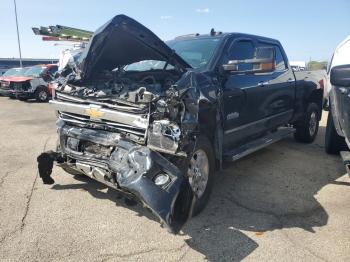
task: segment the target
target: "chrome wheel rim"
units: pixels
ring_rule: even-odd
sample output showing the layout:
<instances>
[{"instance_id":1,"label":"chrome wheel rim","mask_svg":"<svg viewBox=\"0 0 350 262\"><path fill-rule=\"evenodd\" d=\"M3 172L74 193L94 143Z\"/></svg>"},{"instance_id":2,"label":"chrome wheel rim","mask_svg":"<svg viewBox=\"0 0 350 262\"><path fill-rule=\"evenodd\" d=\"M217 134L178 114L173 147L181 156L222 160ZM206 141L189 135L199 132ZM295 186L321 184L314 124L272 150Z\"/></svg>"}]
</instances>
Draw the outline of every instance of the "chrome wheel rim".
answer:
<instances>
[{"instance_id":1,"label":"chrome wheel rim","mask_svg":"<svg viewBox=\"0 0 350 262\"><path fill-rule=\"evenodd\" d=\"M204 150L200 149L196 151L195 151L190 161L190 165L188 171L189 182L195 195L199 198L203 195L207 186L209 175L209 162L208 157Z\"/></svg>"},{"instance_id":2,"label":"chrome wheel rim","mask_svg":"<svg viewBox=\"0 0 350 262\"><path fill-rule=\"evenodd\" d=\"M39 98L41 101L45 101L47 98L47 93L44 91L40 91L39 94Z\"/></svg>"},{"instance_id":3,"label":"chrome wheel rim","mask_svg":"<svg viewBox=\"0 0 350 262\"><path fill-rule=\"evenodd\" d=\"M317 117L316 112L312 112L312 113L310 117L309 126L309 130L310 136L313 136L315 134L317 126Z\"/></svg>"}]
</instances>

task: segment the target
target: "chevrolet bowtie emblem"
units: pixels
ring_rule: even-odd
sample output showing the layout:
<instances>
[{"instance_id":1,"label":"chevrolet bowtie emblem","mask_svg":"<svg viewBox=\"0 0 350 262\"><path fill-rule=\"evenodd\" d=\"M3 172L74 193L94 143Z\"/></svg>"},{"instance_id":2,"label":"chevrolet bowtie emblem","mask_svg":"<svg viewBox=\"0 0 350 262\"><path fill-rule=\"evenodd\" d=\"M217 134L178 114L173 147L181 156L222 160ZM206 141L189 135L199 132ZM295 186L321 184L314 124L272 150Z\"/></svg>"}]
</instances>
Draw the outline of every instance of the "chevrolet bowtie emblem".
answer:
<instances>
[{"instance_id":1,"label":"chevrolet bowtie emblem","mask_svg":"<svg viewBox=\"0 0 350 262\"><path fill-rule=\"evenodd\" d=\"M100 108L96 107L90 107L90 108L85 110L85 113L90 116L91 119L101 119L104 114L104 112L102 112L101 113Z\"/></svg>"}]
</instances>

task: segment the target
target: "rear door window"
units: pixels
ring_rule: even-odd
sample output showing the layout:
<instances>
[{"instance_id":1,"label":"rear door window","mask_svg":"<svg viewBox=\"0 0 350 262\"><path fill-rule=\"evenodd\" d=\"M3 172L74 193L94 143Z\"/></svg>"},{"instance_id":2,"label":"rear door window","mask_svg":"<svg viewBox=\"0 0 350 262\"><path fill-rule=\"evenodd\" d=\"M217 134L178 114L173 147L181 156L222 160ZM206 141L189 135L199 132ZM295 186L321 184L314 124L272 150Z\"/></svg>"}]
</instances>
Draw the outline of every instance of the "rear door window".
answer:
<instances>
[{"instance_id":1,"label":"rear door window","mask_svg":"<svg viewBox=\"0 0 350 262\"><path fill-rule=\"evenodd\" d=\"M282 52L279 46L277 45L272 44L263 42L260 42L259 45L259 47L273 47L275 50L275 71L283 71L287 69L286 61L285 60L282 54Z\"/></svg>"}]
</instances>

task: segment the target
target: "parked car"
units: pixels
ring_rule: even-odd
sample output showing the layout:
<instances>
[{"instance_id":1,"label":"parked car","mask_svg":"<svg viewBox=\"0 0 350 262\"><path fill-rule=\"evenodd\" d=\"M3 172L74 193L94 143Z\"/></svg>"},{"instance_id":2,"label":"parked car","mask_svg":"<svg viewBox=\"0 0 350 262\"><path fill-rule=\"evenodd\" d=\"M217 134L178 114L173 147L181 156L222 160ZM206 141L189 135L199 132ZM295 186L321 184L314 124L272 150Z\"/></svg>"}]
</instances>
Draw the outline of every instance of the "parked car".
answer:
<instances>
[{"instance_id":1,"label":"parked car","mask_svg":"<svg viewBox=\"0 0 350 262\"><path fill-rule=\"evenodd\" d=\"M29 68L14 68L7 70L0 78L0 92L2 88L6 89L9 88L10 82L12 78L20 76L24 74L24 72ZM2 95L1 91L0 94L1 95Z\"/></svg>"},{"instance_id":2,"label":"parked car","mask_svg":"<svg viewBox=\"0 0 350 262\"><path fill-rule=\"evenodd\" d=\"M39 102L43 102L47 101L51 95L50 91L51 91L48 87L48 83L54 79L54 76L57 71L58 67L56 64L48 64L46 65L38 65L30 67L25 70L22 75L12 77L9 80L7 85L2 85L0 89L0 93L5 96L8 96L12 98L17 98L21 100L25 100L34 98Z\"/></svg>"},{"instance_id":3,"label":"parked car","mask_svg":"<svg viewBox=\"0 0 350 262\"><path fill-rule=\"evenodd\" d=\"M348 173L350 173L350 154L349 150L350 144L350 35L342 42L336 48L328 68L328 74L326 98L325 109L329 111L325 138L325 149L328 154L337 154L340 152Z\"/></svg>"},{"instance_id":4,"label":"parked car","mask_svg":"<svg viewBox=\"0 0 350 262\"><path fill-rule=\"evenodd\" d=\"M166 44L148 29L136 21L124 15L118 15L95 32L89 44L80 57L77 65L63 70L55 82L51 103L58 115L57 127L59 140L56 152L45 152L38 157L38 169L43 182L49 184L55 183L51 176L54 161L70 174L84 174L139 200L154 212L171 232L177 233L190 217L199 213L206 205L213 187L216 168L220 168L222 161L234 161L294 133L296 140L307 143L313 142L317 134L322 111L323 90L310 80L298 79L291 68L283 48L279 41L264 37L238 33L222 33L211 30L210 34L201 35L197 34L178 37Z\"/></svg>"}]
</instances>

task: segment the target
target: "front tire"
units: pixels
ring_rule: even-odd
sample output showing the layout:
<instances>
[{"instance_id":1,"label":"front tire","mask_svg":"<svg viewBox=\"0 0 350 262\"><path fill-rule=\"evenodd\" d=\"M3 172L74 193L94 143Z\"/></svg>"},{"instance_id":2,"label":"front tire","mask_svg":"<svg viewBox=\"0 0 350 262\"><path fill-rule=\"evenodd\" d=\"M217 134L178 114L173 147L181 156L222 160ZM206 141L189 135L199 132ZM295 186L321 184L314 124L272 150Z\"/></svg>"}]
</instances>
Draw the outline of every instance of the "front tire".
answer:
<instances>
[{"instance_id":1,"label":"front tire","mask_svg":"<svg viewBox=\"0 0 350 262\"><path fill-rule=\"evenodd\" d=\"M47 102L49 99L49 94L47 88L43 87L38 87L36 91L35 92L35 98L37 102Z\"/></svg>"},{"instance_id":2,"label":"front tire","mask_svg":"<svg viewBox=\"0 0 350 262\"><path fill-rule=\"evenodd\" d=\"M346 145L345 140L343 137L339 136L335 128L331 111L329 111L327 122L325 138L325 149L326 153L331 154L339 154L339 152L343 150L347 150L347 146Z\"/></svg>"},{"instance_id":3,"label":"front tire","mask_svg":"<svg viewBox=\"0 0 350 262\"><path fill-rule=\"evenodd\" d=\"M189 181L193 191L197 198L193 210L193 216L198 215L205 207L208 202L214 183L215 164L215 160L213 150L210 142L207 138L203 137L198 137L196 143L195 147L194 152L191 157L190 164L188 169L188 173Z\"/></svg>"},{"instance_id":4,"label":"front tire","mask_svg":"<svg viewBox=\"0 0 350 262\"><path fill-rule=\"evenodd\" d=\"M317 104L315 103L309 103L305 114L304 120L300 123L295 126L296 130L294 134L294 138L299 142L308 143L312 143L315 139L317 135L319 126L319 122L321 110Z\"/></svg>"}]
</instances>

